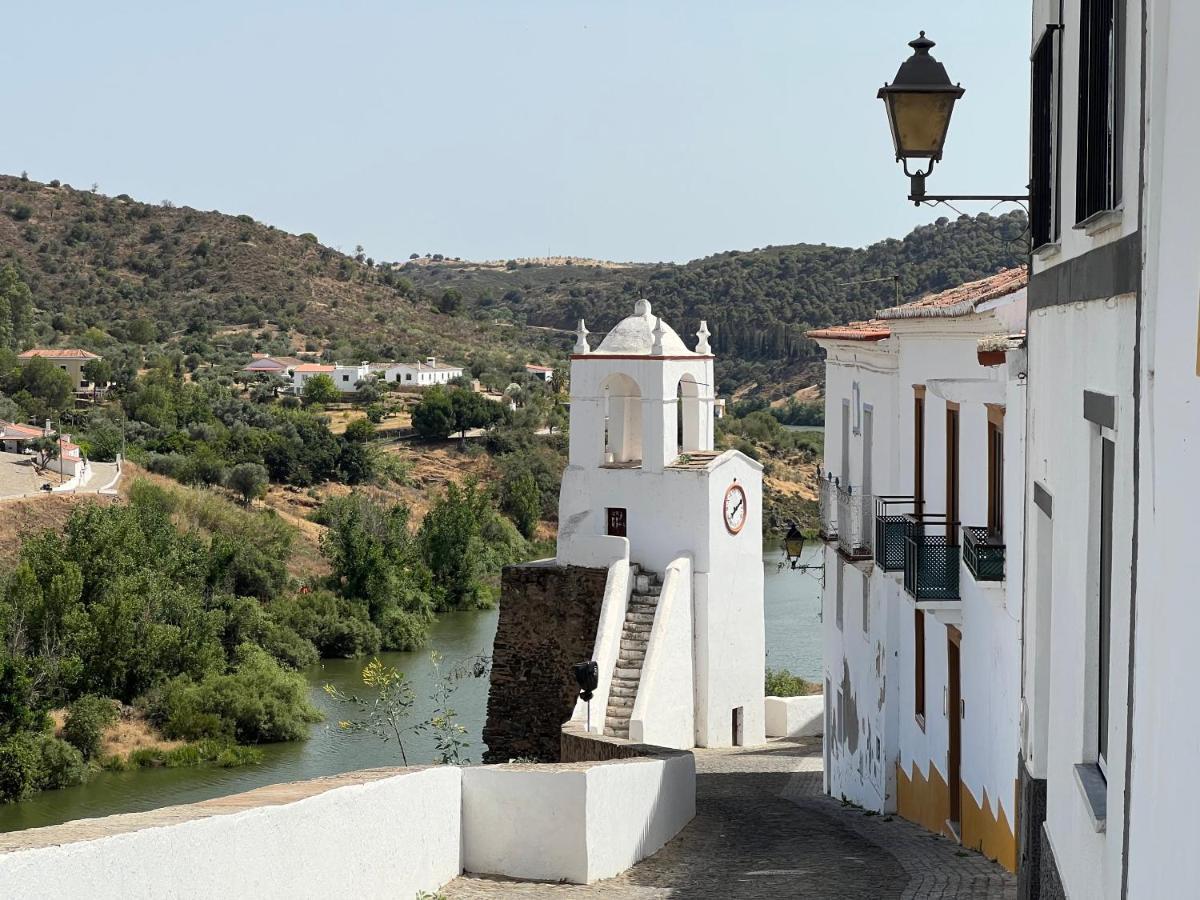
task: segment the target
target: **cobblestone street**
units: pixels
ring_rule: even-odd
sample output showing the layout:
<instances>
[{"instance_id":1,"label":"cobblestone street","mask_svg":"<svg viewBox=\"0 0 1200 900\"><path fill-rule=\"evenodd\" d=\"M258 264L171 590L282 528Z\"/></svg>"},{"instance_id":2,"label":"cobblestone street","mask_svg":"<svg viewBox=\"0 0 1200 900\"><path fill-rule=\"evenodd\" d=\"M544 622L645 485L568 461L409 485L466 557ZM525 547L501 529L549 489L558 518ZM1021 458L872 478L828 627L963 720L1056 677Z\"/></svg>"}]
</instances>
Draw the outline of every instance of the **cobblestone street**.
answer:
<instances>
[{"instance_id":1,"label":"cobblestone street","mask_svg":"<svg viewBox=\"0 0 1200 900\"><path fill-rule=\"evenodd\" d=\"M618 877L588 886L520 882L497 878L462 876L443 888L444 895L453 900L481 900L485 898L607 898L611 900L722 898L897 898L901 900L939 900L943 898L1015 899L1015 879L993 862L898 818L868 815L821 795L821 755L819 739L798 743L774 741L765 748L746 751L697 751L698 789L697 816L679 836L654 855Z\"/></svg>"}]
</instances>

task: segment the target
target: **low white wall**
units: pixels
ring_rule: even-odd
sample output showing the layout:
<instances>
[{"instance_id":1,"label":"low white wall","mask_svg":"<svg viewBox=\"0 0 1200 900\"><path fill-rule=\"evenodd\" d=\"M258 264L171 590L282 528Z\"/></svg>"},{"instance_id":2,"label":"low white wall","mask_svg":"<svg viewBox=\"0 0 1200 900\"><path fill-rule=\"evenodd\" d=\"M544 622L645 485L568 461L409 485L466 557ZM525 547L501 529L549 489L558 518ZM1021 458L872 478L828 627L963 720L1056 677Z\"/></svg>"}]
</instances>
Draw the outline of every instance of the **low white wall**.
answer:
<instances>
[{"instance_id":1,"label":"low white wall","mask_svg":"<svg viewBox=\"0 0 1200 900\"><path fill-rule=\"evenodd\" d=\"M588 883L586 819L587 790L586 767L572 772L534 765L507 765L463 769L463 820L464 868L467 872L505 875L521 879L555 881L563 879L576 883Z\"/></svg>"},{"instance_id":2,"label":"low white wall","mask_svg":"<svg viewBox=\"0 0 1200 900\"><path fill-rule=\"evenodd\" d=\"M532 880L565 881L584 884L615 876L658 850L695 816L695 764L691 753L566 766L506 765L463 769L463 864L466 871Z\"/></svg>"},{"instance_id":3,"label":"low white wall","mask_svg":"<svg viewBox=\"0 0 1200 900\"><path fill-rule=\"evenodd\" d=\"M696 781L694 757L690 753L653 760L638 760L594 766L587 771L588 797L587 810L588 882L615 876L658 850L682 830L696 814Z\"/></svg>"},{"instance_id":4,"label":"low white wall","mask_svg":"<svg viewBox=\"0 0 1200 900\"><path fill-rule=\"evenodd\" d=\"M461 780L458 768L443 767L413 770L381 779L338 787L280 805L257 805L222 815L222 803L238 803L238 797L151 813L87 821L85 834L101 833L109 822L115 831L109 836L0 854L0 897L85 897L91 900L158 900L165 897L311 897L318 896L413 897L420 891L434 891L461 871ZM165 827L148 826L120 833L121 822L140 819L160 820ZM36 840L39 832L66 832L72 825L5 836L10 839ZM239 797L249 798L298 785L281 785ZM171 825L172 814L201 816Z\"/></svg>"},{"instance_id":5,"label":"low white wall","mask_svg":"<svg viewBox=\"0 0 1200 900\"><path fill-rule=\"evenodd\" d=\"M369 771L270 787L201 803L0 835L0 897L84 897L95 900L221 897L289 898L317 896L414 897L421 891L432 892L464 871L526 879L587 883L616 875L654 852L677 834L695 815L695 764L691 753L664 753L639 758L558 765L514 765Z\"/></svg>"},{"instance_id":6,"label":"low white wall","mask_svg":"<svg viewBox=\"0 0 1200 900\"><path fill-rule=\"evenodd\" d=\"M821 736L823 732L824 702L824 695L791 697L773 697L769 696L765 698L765 723L767 737L800 737Z\"/></svg>"},{"instance_id":7,"label":"low white wall","mask_svg":"<svg viewBox=\"0 0 1200 900\"><path fill-rule=\"evenodd\" d=\"M587 558L602 559L606 553L610 559L607 564L608 574L591 658L598 663L598 685L592 700L591 731L602 734L613 672L619 653L621 633L632 586L630 575L628 539L618 537L578 535L571 541L591 548ZM580 698L576 703L571 720L586 724L588 720L588 706Z\"/></svg>"},{"instance_id":8,"label":"low white wall","mask_svg":"<svg viewBox=\"0 0 1200 900\"><path fill-rule=\"evenodd\" d=\"M643 664L637 695L631 714L629 736L631 741L678 749L689 749L695 746L694 703L694 675L691 650L693 646L692 586L692 559L686 554L672 562L666 569Z\"/></svg>"}]
</instances>

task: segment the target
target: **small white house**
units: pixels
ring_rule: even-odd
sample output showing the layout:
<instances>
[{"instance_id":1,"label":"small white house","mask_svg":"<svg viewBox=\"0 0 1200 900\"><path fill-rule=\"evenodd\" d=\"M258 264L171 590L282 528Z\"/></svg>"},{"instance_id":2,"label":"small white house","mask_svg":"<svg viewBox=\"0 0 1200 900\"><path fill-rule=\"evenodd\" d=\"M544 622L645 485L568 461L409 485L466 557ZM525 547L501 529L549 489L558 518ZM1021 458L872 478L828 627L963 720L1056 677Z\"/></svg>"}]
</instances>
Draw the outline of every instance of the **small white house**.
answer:
<instances>
[{"instance_id":1,"label":"small white house","mask_svg":"<svg viewBox=\"0 0 1200 900\"><path fill-rule=\"evenodd\" d=\"M354 393L359 383L366 380L372 372L367 361L356 365L327 364L305 363L294 367L292 371L293 387L296 393L301 393L307 380L317 375L322 374L329 376L339 391L345 393Z\"/></svg>"},{"instance_id":2,"label":"small white house","mask_svg":"<svg viewBox=\"0 0 1200 900\"><path fill-rule=\"evenodd\" d=\"M385 381L411 387L426 387L439 384L445 384L465 373L462 367L439 362L436 357L431 356L424 361L391 363L387 365L381 373Z\"/></svg>"},{"instance_id":3,"label":"small white house","mask_svg":"<svg viewBox=\"0 0 1200 900\"><path fill-rule=\"evenodd\" d=\"M555 371L553 367L544 366L533 364L527 364L523 367L527 373L536 377L548 383L552 380Z\"/></svg>"}]
</instances>

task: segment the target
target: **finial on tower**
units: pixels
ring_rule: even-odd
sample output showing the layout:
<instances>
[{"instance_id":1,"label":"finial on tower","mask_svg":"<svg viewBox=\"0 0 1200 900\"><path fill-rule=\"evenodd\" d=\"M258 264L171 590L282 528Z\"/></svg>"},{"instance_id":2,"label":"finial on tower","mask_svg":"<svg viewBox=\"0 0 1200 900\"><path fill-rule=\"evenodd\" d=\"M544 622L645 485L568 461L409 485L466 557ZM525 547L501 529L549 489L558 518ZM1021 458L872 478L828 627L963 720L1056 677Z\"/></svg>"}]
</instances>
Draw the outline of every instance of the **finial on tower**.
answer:
<instances>
[{"instance_id":1,"label":"finial on tower","mask_svg":"<svg viewBox=\"0 0 1200 900\"><path fill-rule=\"evenodd\" d=\"M708 354L712 351L708 340L711 333L708 328L706 320L702 320L698 331L696 335L698 339L698 343L696 347L696 352L700 354Z\"/></svg>"},{"instance_id":2,"label":"finial on tower","mask_svg":"<svg viewBox=\"0 0 1200 900\"><path fill-rule=\"evenodd\" d=\"M587 340L588 333L584 320L581 318L578 322L576 333L577 338L573 353L580 354L588 354L592 352Z\"/></svg>"},{"instance_id":3,"label":"finial on tower","mask_svg":"<svg viewBox=\"0 0 1200 900\"><path fill-rule=\"evenodd\" d=\"M651 305L649 301L643 298L636 301L635 303L634 316L649 316L651 313Z\"/></svg>"},{"instance_id":4,"label":"finial on tower","mask_svg":"<svg viewBox=\"0 0 1200 900\"><path fill-rule=\"evenodd\" d=\"M662 319L659 317L655 317L655 325L652 334L653 343L652 343L651 355L660 356L664 355L663 339L665 334Z\"/></svg>"}]
</instances>

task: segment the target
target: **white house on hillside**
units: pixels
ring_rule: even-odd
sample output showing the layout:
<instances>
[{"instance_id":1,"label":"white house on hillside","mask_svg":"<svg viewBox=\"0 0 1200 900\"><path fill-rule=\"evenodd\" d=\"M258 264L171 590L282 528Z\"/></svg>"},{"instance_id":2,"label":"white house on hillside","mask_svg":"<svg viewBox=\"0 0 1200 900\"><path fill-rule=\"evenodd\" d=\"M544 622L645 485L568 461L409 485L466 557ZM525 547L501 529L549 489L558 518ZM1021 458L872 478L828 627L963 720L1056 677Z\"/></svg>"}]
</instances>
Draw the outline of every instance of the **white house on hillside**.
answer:
<instances>
[{"instance_id":1,"label":"white house on hillside","mask_svg":"<svg viewBox=\"0 0 1200 900\"><path fill-rule=\"evenodd\" d=\"M353 393L357 390L359 383L365 381L372 373L367 361L356 365L303 363L294 367L292 373L293 390L297 393L301 393L307 380L315 375L322 374L329 376L338 390L344 393Z\"/></svg>"},{"instance_id":2,"label":"white house on hillside","mask_svg":"<svg viewBox=\"0 0 1200 900\"><path fill-rule=\"evenodd\" d=\"M464 369L460 366L456 366L440 362L434 357L429 357L423 362L419 361L411 363L402 362L387 364L383 369L383 377L385 381L409 386L422 387L446 383L464 374Z\"/></svg>"},{"instance_id":3,"label":"white house on hillside","mask_svg":"<svg viewBox=\"0 0 1200 900\"><path fill-rule=\"evenodd\" d=\"M91 391L94 386L83 373L83 368L89 361L101 359L100 355L79 348L33 348L18 354L18 362L23 365L35 358L42 358L66 372L71 377L74 391ZM107 385L98 385L94 387L103 388Z\"/></svg>"},{"instance_id":4,"label":"white house on hillside","mask_svg":"<svg viewBox=\"0 0 1200 900\"><path fill-rule=\"evenodd\" d=\"M555 371L553 367L543 366L535 364L527 364L523 367L527 373L536 377L548 383L552 380Z\"/></svg>"},{"instance_id":5,"label":"white house on hillside","mask_svg":"<svg viewBox=\"0 0 1200 900\"><path fill-rule=\"evenodd\" d=\"M572 362L569 460L560 491L558 564L608 568L609 575L593 655L600 668L592 730L669 747L752 745L764 742L764 650L761 465L737 451L716 452L713 448L713 360L703 323L694 351L640 299L632 315L621 322L592 351L582 321ZM574 717L582 724L587 714L581 701Z\"/></svg>"},{"instance_id":6,"label":"white house on hillside","mask_svg":"<svg viewBox=\"0 0 1200 900\"><path fill-rule=\"evenodd\" d=\"M878 812L893 812L984 853L1013 871L1017 860L1015 787L1019 744L1022 569L1022 502L1020 491L1024 458L1024 351L1011 335L1024 326L1027 275L1015 269L878 313L878 319L809 332L826 351L826 469L820 480L821 523L826 540L823 609L826 716L825 728L826 788L832 794Z\"/></svg>"}]
</instances>

